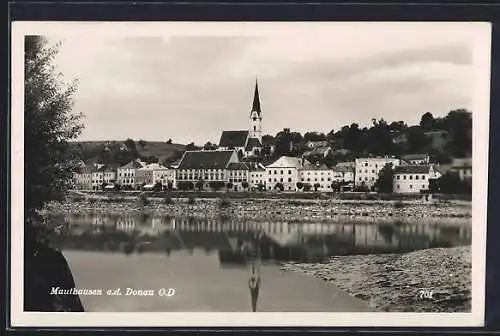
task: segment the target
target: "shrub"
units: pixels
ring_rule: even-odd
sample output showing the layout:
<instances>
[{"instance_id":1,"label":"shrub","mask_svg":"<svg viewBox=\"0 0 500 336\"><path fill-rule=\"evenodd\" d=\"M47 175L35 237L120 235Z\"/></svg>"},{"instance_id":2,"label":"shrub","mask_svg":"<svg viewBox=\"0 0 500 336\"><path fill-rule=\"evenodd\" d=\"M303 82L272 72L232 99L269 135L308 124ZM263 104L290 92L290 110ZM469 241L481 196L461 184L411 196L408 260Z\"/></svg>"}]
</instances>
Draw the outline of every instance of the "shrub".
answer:
<instances>
[{"instance_id":1,"label":"shrub","mask_svg":"<svg viewBox=\"0 0 500 336\"><path fill-rule=\"evenodd\" d=\"M193 197L189 197L187 203L191 205L195 204L195 199Z\"/></svg>"},{"instance_id":2,"label":"shrub","mask_svg":"<svg viewBox=\"0 0 500 336\"><path fill-rule=\"evenodd\" d=\"M405 203L402 202L402 201L398 201L394 203L394 208L399 209L405 207Z\"/></svg>"},{"instance_id":3,"label":"shrub","mask_svg":"<svg viewBox=\"0 0 500 336\"><path fill-rule=\"evenodd\" d=\"M164 204L170 205L174 204L174 201L169 197L165 197L164 200Z\"/></svg>"}]
</instances>

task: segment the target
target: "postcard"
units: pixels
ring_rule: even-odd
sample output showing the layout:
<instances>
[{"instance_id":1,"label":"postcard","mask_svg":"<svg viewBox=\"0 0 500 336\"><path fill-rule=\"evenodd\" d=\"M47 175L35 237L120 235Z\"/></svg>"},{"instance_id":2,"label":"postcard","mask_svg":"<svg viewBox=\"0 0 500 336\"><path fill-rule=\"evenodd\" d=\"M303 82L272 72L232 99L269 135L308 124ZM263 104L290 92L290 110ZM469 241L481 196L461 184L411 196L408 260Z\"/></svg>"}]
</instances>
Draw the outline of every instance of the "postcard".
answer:
<instances>
[{"instance_id":1,"label":"postcard","mask_svg":"<svg viewBox=\"0 0 500 336\"><path fill-rule=\"evenodd\" d=\"M321 326L482 326L484 318L491 25L479 22L14 22L12 26L11 195L11 326L62 327Z\"/></svg>"}]
</instances>

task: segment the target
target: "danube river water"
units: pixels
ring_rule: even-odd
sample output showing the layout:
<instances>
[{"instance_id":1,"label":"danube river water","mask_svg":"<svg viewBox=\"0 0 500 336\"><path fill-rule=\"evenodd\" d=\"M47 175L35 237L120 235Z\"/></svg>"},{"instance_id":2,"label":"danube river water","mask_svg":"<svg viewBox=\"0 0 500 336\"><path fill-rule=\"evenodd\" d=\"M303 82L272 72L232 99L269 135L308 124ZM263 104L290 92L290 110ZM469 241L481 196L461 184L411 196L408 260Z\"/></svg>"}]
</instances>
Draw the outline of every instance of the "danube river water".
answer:
<instances>
[{"instance_id":1,"label":"danube river water","mask_svg":"<svg viewBox=\"0 0 500 336\"><path fill-rule=\"evenodd\" d=\"M203 219L167 217L105 215L99 214L73 214L52 217L58 228L52 239L54 245L62 250L68 260L78 289L100 290L101 295L82 295L81 299L87 311L296 311L373 311L365 301L351 296L331 283L309 277L299 272L290 272L280 269L281 264L291 262L322 262L333 256L403 253L432 248L470 245L471 239L470 218L441 219L437 222L415 222L396 220L392 223L334 222L308 223L249 221L224 218L216 219Z\"/></svg>"}]
</instances>

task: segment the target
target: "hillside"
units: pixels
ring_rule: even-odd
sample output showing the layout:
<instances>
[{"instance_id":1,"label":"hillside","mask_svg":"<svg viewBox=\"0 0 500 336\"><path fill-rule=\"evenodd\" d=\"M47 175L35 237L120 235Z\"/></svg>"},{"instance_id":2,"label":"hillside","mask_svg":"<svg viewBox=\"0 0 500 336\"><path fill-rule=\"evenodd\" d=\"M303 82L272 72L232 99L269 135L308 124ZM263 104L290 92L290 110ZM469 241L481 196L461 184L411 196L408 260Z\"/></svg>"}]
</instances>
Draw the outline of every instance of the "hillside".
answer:
<instances>
[{"instance_id":1,"label":"hillside","mask_svg":"<svg viewBox=\"0 0 500 336\"><path fill-rule=\"evenodd\" d=\"M162 163L166 161L173 161L181 156L187 146L182 144L170 143L158 141L140 141L134 142L130 140L125 141L80 141L72 142L72 149L76 151L79 157L84 161L111 163L125 163L132 159L140 157L149 161L157 161Z\"/></svg>"}]
</instances>

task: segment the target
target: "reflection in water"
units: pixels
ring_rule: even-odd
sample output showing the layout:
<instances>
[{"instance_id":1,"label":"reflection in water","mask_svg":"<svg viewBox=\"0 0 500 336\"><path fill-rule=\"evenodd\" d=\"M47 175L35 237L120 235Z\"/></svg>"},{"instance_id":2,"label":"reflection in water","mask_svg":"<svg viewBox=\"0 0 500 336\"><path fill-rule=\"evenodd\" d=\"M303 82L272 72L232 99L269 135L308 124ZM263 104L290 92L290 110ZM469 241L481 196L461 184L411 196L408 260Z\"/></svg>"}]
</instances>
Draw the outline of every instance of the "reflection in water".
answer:
<instances>
[{"instance_id":1,"label":"reflection in water","mask_svg":"<svg viewBox=\"0 0 500 336\"><path fill-rule=\"evenodd\" d=\"M235 219L209 219L154 217L141 215L128 217L121 216L85 215L80 214L53 218L66 228L60 233L56 233L53 240L57 246L63 249L94 250L110 252L121 252L127 254L149 252L163 252L169 257L173 251L184 250L193 256L198 249L204 254L218 253L221 266L227 265L248 264L258 250L259 258L265 261L318 261L333 255L403 252L434 247L446 247L470 244L471 238L470 219L443 219L435 223L408 223L395 220L378 223L346 223L338 222L324 223L262 222L243 221Z\"/></svg>"}]
</instances>

